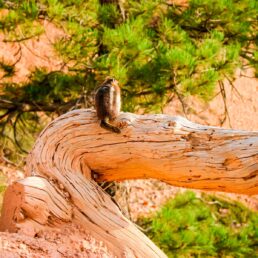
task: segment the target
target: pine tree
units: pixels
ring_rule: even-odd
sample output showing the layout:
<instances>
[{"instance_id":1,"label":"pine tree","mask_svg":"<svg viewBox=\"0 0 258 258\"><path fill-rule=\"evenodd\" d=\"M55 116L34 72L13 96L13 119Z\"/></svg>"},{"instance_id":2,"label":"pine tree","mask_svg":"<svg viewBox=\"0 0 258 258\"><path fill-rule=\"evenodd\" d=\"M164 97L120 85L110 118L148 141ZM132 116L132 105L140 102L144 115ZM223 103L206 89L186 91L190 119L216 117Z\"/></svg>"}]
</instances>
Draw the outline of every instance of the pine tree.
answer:
<instances>
[{"instance_id":1,"label":"pine tree","mask_svg":"<svg viewBox=\"0 0 258 258\"><path fill-rule=\"evenodd\" d=\"M81 100L86 98L86 108L92 105L91 97L95 87L107 76L113 76L120 82L123 92L123 111L135 111L140 108L148 112L159 112L164 105L171 100L171 96L176 95L180 97L195 95L207 101L213 97L216 85L226 79L233 80L236 68L251 65L257 69L257 1L253 0L238 1L234 0L191 0L187 7L173 4L169 1L156 0L152 1L92 0L28 0L24 1L14 0L5 1L0 0L0 7L8 10L8 14L0 16L0 29L7 41L21 42L37 36L44 32L40 20L46 19L63 28L66 36L53 44L56 51L65 63L69 64L69 72L60 71L50 72L37 68L32 73L29 82L20 84L10 83L4 79L15 75L15 67L0 60L0 69L5 73L1 80L0 103L0 120L1 140L3 151L14 158L12 150L14 146L18 146L21 152L28 150L33 142L35 134L44 126L44 114L51 118L67 111L74 107L83 107ZM26 141L22 141L25 132L27 136Z\"/></svg>"},{"instance_id":2,"label":"pine tree","mask_svg":"<svg viewBox=\"0 0 258 258\"><path fill-rule=\"evenodd\" d=\"M257 257L258 245L258 229L257 231L258 214L248 209L238 202L229 202L221 198L203 193L198 197L190 191L178 194L175 198L169 200L157 213L145 218L138 219L139 225L146 230L147 235L166 253L168 257L238 257Z\"/></svg>"}]
</instances>

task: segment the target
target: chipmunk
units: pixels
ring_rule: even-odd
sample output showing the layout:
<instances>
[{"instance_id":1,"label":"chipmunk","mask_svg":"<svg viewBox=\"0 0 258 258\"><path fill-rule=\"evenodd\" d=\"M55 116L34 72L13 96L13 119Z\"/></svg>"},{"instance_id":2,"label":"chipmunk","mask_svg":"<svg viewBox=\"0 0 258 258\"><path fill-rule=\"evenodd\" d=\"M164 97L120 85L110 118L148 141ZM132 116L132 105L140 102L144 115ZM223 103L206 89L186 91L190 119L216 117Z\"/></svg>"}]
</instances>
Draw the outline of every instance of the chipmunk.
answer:
<instances>
[{"instance_id":1,"label":"chipmunk","mask_svg":"<svg viewBox=\"0 0 258 258\"><path fill-rule=\"evenodd\" d=\"M121 96L120 89L118 83L119 82L112 78L107 78L102 84L99 88L97 88L95 95L95 106L98 118L100 119L100 126L103 128L116 133L121 133L121 130L116 126L112 125L112 123L118 116L120 112L121 104Z\"/></svg>"}]
</instances>

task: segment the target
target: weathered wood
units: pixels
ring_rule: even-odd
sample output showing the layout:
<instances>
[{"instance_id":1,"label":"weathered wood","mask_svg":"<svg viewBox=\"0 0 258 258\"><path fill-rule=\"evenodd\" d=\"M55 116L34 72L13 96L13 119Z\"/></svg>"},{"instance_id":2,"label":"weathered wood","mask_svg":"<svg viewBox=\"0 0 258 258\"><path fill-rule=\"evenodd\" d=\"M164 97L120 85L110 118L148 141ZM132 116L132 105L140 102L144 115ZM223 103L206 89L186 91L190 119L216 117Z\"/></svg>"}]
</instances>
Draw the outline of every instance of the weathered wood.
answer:
<instances>
[{"instance_id":1,"label":"weathered wood","mask_svg":"<svg viewBox=\"0 0 258 258\"><path fill-rule=\"evenodd\" d=\"M14 183L8 187L4 197L2 216L1 217L0 230L3 231L7 230L11 232L17 232L17 231L31 235L35 235L38 231L46 228L50 228L59 224L72 221L72 207L68 197L64 191L58 189L47 180L43 178L34 176L35 177L29 177Z\"/></svg>"},{"instance_id":2,"label":"weathered wood","mask_svg":"<svg viewBox=\"0 0 258 258\"><path fill-rule=\"evenodd\" d=\"M62 223L75 222L91 232L95 237L105 242L118 257L166 257L163 253L142 233L129 221L122 214L110 198L96 183L92 178L98 181L106 181L142 178L156 178L177 186L250 194L258 194L257 176L258 172L258 132L239 131L199 125L180 117L174 117L163 115L138 115L127 113L122 113L119 118L120 122L127 123L127 127L123 129L121 134L112 133L101 128L93 110L76 110L59 117L47 126L38 138L33 149L28 157L26 169L28 177L10 186L5 195L0 229L34 234L45 228L55 227Z\"/></svg>"},{"instance_id":3,"label":"weathered wood","mask_svg":"<svg viewBox=\"0 0 258 258\"><path fill-rule=\"evenodd\" d=\"M97 181L107 181L143 178L156 178L172 185L207 190L213 190L246 194L258 194L258 132L252 132L226 129L195 124L181 117L173 117L166 115L139 115L124 113L120 115L120 120L128 123L127 128L122 129L122 134L111 133L99 127L95 112L91 110L75 110L60 117L51 123L41 134L30 155L27 168L28 174L34 173L58 179L68 172L81 172L89 178L92 171L94 171Z\"/></svg>"},{"instance_id":4,"label":"weathered wood","mask_svg":"<svg viewBox=\"0 0 258 258\"><path fill-rule=\"evenodd\" d=\"M50 182L44 178L36 176L32 176L15 183L9 187L4 197L3 209L0 227L0 231L18 232L27 234L33 236L42 230L50 229L64 223L72 222L80 225L91 233L96 239L101 240L107 244L112 252L119 257L166 257L145 235L136 228L134 224L124 217L118 208L106 193L92 180L87 180L79 173L73 174L69 173L65 177L64 186L54 181Z\"/></svg>"}]
</instances>

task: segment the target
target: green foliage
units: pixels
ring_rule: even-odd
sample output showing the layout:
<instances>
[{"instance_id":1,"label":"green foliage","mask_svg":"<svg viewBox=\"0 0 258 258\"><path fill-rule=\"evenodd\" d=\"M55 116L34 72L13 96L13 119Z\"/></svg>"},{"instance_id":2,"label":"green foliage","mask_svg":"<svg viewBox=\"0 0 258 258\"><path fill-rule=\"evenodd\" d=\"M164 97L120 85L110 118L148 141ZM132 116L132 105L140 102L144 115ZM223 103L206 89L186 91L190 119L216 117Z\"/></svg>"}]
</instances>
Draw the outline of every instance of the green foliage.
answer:
<instances>
[{"instance_id":1,"label":"green foliage","mask_svg":"<svg viewBox=\"0 0 258 258\"><path fill-rule=\"evenodd\" d=\"M0 71L2 71L4 73L3 78L6 77L10 77L14 75L15 71L14 66L11 64L6 63L4 62L0 62Z\"/></svg>"},{"instance_id":2,"label":"green foliage","mask_svg":"<svg viewBox=\"0 0 258 258\"><path fill-rule=\"evenodd\" d=\"M0 105L4 105L4 110L0 110L0 118L6 118L1 120L0 121L0 127L2 135L0 138L0 145L2 146L4 153L6 149L7 151L6 157L11 160L15 161L19 160L19 156L21 153L23 157L32 146L36 133L42 130L45 124L50 122L55 116L55 114L59 115L73 108L79 107L82 101L89 101L88 97L83 95L79 96L78 95L85 84L85 77L79 73L68 74L58 71L52 72L50 73L43 69L36 69L31 75L29 83L19 85L12 83L6 83L3 85L1 90L7 100L0 100ZM15 149L15 145L18 149L17 152L11 152ZM10 74L9 67L4 67ZM94 88L93 84L91 89L88 85L90 91ZM26 141L24 141L24 135L26 135Z\"/></svg>"},{"instance_id":3,"label":"green foliage","mask_svg":"<svg viewBox=\"0 0 258 258\"><path fill-rule=\"evenodd\" d=\"M95 87L107 76L113 76L120 82L122 89L124 111L135 111L139 109L149 112L159 112L174 94L180 97L195 95L206 101L210 100L214 95L214 91L218 82L226 78L233 79L236 68L246 65L250 65L257 68L257 53L255 49L257 41L257 1L253 0L240 1L234 0L229 1L221 0L190 1L188 7L181 7L158 0L150 1L111 1L107 4L101 3L109 1L85 0L29 0L23 1L11 0L9 1L0 1L0 8L9 10L0 16L0 29L5 35L4 41L21 42L40 35L44 32L42 20L48 20L64 31L64 36L52 44L63 62L66 72L62 70L48 73L40 68L32 72L30 82L19 84L10 83L10 79L15 73L15 67L1 60L0 69L4 71L4 76L1 80L0 105L0 114L1 124L6 128L12 128L19 113L34 112L38 120L38 112L56 115L67 111L85 94L88 101L86 106L92 106L90 98ZM7 102L14 103L8 106ZM6 134L3 128L2 135Z\"/></svg>"},{"instance_id":4,"label":"green foliage","mask_svg":"<svg viewBox=\"0 0 258 258\"><path fill-rule=\"evenodd\" d=\"M5 177L1 172L0 170L0 212L1 210L2 206L4 191L5 193L7 183L6 182ZM0 213L1 216L1 211Z\"/></svg>"},{"instance_id":5,"label":"green foliage","mask_svg":"<svg viewBox=\"0 0 258 258\"><path fill-rule=\"evenodd\" d=\"M236 202L229 202L211 195L203 194L199 198L192 192L188 191L182 194L178 194L175 198L168 201L157 214L151 217L142 219L138 222L142 227L148 230L147 234L160 248L164 250L168 257L233 257L257 257L258 251L258 214L253 212Z\"/></svg>"}]
</instances>

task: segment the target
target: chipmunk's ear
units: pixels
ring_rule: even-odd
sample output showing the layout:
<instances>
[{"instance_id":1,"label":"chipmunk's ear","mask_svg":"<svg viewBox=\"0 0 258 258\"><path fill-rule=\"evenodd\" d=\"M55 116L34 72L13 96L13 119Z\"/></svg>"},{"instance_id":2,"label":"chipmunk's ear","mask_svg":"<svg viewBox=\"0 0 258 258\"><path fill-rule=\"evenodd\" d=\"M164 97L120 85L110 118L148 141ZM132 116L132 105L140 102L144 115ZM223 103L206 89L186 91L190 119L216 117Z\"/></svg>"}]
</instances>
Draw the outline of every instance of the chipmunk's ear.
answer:
<instances>
[{"instance_id":1,"label":"chipmunk's ear","mask_svg":"<svg viewBox=\"0 0 258 258\"><path fill-rule=\"evenodd\" d=\"M118 81L113 78L113 81L111 83L112 86L119 86L119 85Z\"/></svg>"},{"instance_id":2,"label":"chipmunk's ear","mask_svg":"<svg viewBox=\"0 0 258 258\"><path fill-rule=\"evenodd\" d=\"M102 85L107 84L113 85L111 84L115 81L117 81L112 77L109 76L107 77L106 78L102 84Z\"/></svg>"}]
</instances>

